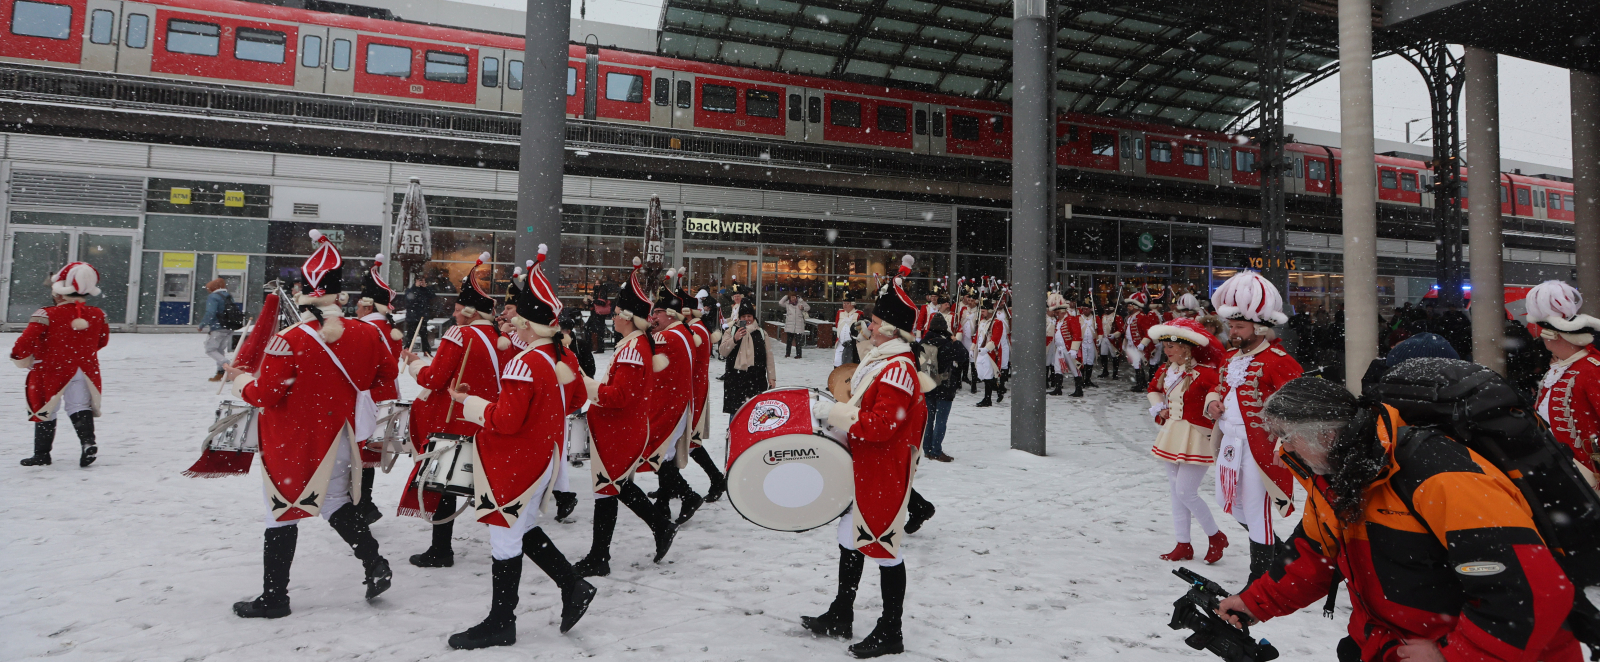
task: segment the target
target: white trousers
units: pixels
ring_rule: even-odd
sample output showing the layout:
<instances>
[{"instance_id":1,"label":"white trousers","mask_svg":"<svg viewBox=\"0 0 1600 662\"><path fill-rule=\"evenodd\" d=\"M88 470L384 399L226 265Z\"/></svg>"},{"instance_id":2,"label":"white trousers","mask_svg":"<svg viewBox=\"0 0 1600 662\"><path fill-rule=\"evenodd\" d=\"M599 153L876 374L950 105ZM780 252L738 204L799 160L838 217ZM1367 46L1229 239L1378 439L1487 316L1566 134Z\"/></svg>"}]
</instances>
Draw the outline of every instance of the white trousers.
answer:
<instances>
[{"instance_id":1,"label":"white trousers","mask_svg":"<svg viewBox=\"0 0 1600 662\"><path fill-rule=\"evenodd\" d=\"M558 457L554 480L554 491L563 492L571 492L568 480L568 470L570 466L568 459L568 446L571 442L570 436L563 434L563 442L557 450Z\"/></svg>"},{"instance_id":2,"label":"white trousers","mask_svg":"<svg viewBox=\"0 0 1600 662\"><path fill-rule=\"evenodd\" d=\"M345 505L350 504L349 487L350 461L349 444L342 433L334 442L338 449L336 453L335 461L320 513L323 520L331 519L332 515ZM282 521L275 520L271 512L270 498L263 485L263 498L268 510L265 520L265 527L272 528L295 525L300 520Z\"/></svg>"},{"instance_id":3,"label":"white trousers","mask_svg":"<svg viewBox=\"0 0 1600 662\"><path fill-rule=\"evenodd\" d=\"M506 560L518 557L523 553L523 536L538 526L538 520L547 483L550 479L548 471L534 487L534 492L537 496L524 507L522 514L509 528L492 525L488 525L492 557L496 560ZM564 457L560 463L565 464Z\"/></svg>"},{"instance_id":4,"label":"white trousers","mask_svg":"<svg viewBox=\"0 0 1600 662\"><path fill-rule=\"evenodd\" d=\"M1217 501L1226 510L1231 506L1231 513L1238 522L1248 527L1251 540L1259 544L1268 544L1273 540L1272 521L1272 507L1266 491L1263 475L1250 451L1246 434L1242 426L1229 426L1224 428L1224 435L1217 454L1221 458L1231 444L1240 457L1238 482L1234 490L1230 504L1224 489L1223 481L1220 476L1217 485Z\"/></svg>"},{"instance_id":5,"label":"white trousers","mask_svg":"<svg viewBox=\"0 0 1600 662\"><path fill-rule=\"evenodd\" d=\"M854 550L856 548L853 526L853 512L847 511L842 515L837 532L837 542L843 547ZM898 556L890 559L879 559L868 556L868 559L873 561L882 567L893 567L903 563L903 559Z\"/></svg>"},{"instance_id":6,"label":"white trousers","mask_svg":"<svg viewBox=\"0 0 1600 662\"><path fill-rule=\"evenodd\" d=\"M1176 543L1191 543L1191 517L1199 522L1208 539L1217 532L1218 528L1208 507L1198 493L1199 487L1209 468L1206 464L1165 462L1167 470Z\"/></svg>"},{"instance_id":7,"label":"white trousers","mask_svg":"<svg viewBox=\"0 0 1600 662\"><path fill-rule=\"evenodd\" d=\"M985 380L994 379L999 376L999 367L995 365L988 352L979 348L976 363L976 370L979 380Z\"/></svg>"},{"instance_id":8,"label":"white trousers","mask_svg":"<svg viewBox=\"0 0 1600 662\"><path fill-rule=\"evenodd\" d=\"M1082 355L1082 365L1087 367L1095 365L1095 359L1096 355L1093 341L1083 343L1080 347L1080 352Z\"/></svg>"},{"instance_id":9,"label":"white trousers","mask_svg":"<svg viewBox=\"0 0 1600 662\"><path fill-rule=\"evenodd\" d=\"M85 373L80 369L69 381L62 391L60 399L56 401L50 412L47 420L55 420L57 412L64 408L67 416L83 411L90 411L92 407L91 383Z\"/></svg>"}]
</instances>

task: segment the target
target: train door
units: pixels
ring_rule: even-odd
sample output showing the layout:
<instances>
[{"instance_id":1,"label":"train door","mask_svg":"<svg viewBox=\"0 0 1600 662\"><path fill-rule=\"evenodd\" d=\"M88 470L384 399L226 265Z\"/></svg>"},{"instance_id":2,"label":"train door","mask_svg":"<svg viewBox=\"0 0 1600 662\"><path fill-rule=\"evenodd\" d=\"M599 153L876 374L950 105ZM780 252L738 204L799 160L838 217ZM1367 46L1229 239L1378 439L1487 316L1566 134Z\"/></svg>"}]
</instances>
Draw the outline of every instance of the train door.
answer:
<instances>
[{"instance_id":1,"label":"train door","mask_svg":"<svg viewBox=\"0 0 1600 662\"><path fill-rule=\"evenodd\" d=\"M790 141L799 142L803 141L806 134L805 111L805 106L806 89L802 87L786 87L784 112L785 118L785 139Z\"/></svg>"},{"instance_id":2,"label":"train door","mask_svg":"<svg viewBox=\"0 0 1600 662\"><path fill-rule=\"evenodd\" d=\"M324 75L325 79L323 90L326 94L342 96L353 96L358 54L356 50L356 33L351 30L336 28L328 28Z\"/></svg>"},{"instance_id":3,"label":"train door","mask_svg":"<svg viewBox=\"0 0 1600 662\"><path fill-rule=\"evenodd\" d=\"M674 71L659 68L652 71L653 81L651 87L650 110L650 124L656 126L671 127L673 123L674 106L672 100L674 89Z\"/></svg>"},{"instance_id":4,"label":"train door","mask_svg":"<svg viewBox=\"0 0 1600 662\"><path fill-rule=\"evenodd\" d=\"M927 153L938 155L946 154L947 116L946 107L934 103L927 106L929 114L929 132L927 138Z\"/></svg>"},{"instance_id":5,"label":"train door","mask_svg":"<svg viewBox=\"0 0 1600 662\"><path fill-rule=\"evenodd\" d=\"M930 126L932 105L925 103L912 103L912 152L918 154L928 154L931 135Z\"/></svg>"},{"instance_id":6,"label":"train door","mask_svg":"<svg viewBox=\"0 0 1600 662\"><path fill-rule=\"evenodd\" d=\"M148 74L150 69L155 10L153 6L127 2L122 5L122 35L118 48L115 70L121 73Z\"/></svg>"},{"instance_id":7,"label":"train door","mask_svg":"<svg viewBox=\"0 0 1600 662\"><path fill-rule=\"evenodd\" d=\"M1548 218L1545 207L1546 191L1541 188L1529 188L1532 198L1532 206L1530 210L1530 215L1535 218L1540 219Z\"/></svg>"},{"instance_id":8,"label":"train door","mask_svg":"<svg viewBox=\"0 0 1600 662\"><path fill-rule=\"evenodd\" d=\"M115 72L117 63L118 31L122 9L120 0L88 0L81 64L84 70Z\"/></svg>"},{"instance_id":9,"label":"train door","mask_svg":"<svg viewBox=\"0 0 1600 662\"><path fill-rule=\"evenodd\" d=\"M817 89L806 89L804 95L805 99L804 116L805 127L804 138L805 142L820 143L825 141L824 120L824 91Z\"/></svg>"},{"instance_id":10,"label":"train door","mask_svg":"<svg viewBox=\"0 0 1600 662\"><path fill-rule=\"evenodd\" d=\"M474 82L477 88L476 107L480 109L499 111L502 107L503 85L506 57L505 50L491 48L478 48L479 64L479 80Z\"/></svg>"},{"instance_id":11,"label":"train door","mask_svg":"<svg viewBox=\"0 0 1600 662\"><path fill-rule=\"evenodd\" d=\"M294 88L298 90L320 93L325 90L329 46L328 39L328 28L314 25L301 25L298 32L300 41L295 66Z\"/></svg>"},{"instance_id":12,"label":"train door","mask_svg":"<svg viewBox=\"0 0 1600 662\"><path fill-rule=\"evenodd\" d=\"M681 72L672 72L671 115L670 126L675 128L690 129L695 128L695 75Z\"/></svg>"},{"instance_id":13,"label":"train door","mask_svg":"<svg viewBox=\"0 0 1600 662\"><path fill-rule=\"evenodd\" d=\"M1326 158L1306 156L1305 161L1306 170L1305 174L1304 187L1306 193L1325 194L1329 193L1328 170L1328 163Z\"/></svg>"},{"instance_id":14,"label":"train door","mask_svg":"<svg viewBox=\"0 0 1600 662\"><path fill-rule=\"evenodd\" d=\"M523 51L505 51L505 65L504 88L502 94L501 109L506 112L520 113L522 109L522 91L524 83Z\"/></svg>"}]
</instances>

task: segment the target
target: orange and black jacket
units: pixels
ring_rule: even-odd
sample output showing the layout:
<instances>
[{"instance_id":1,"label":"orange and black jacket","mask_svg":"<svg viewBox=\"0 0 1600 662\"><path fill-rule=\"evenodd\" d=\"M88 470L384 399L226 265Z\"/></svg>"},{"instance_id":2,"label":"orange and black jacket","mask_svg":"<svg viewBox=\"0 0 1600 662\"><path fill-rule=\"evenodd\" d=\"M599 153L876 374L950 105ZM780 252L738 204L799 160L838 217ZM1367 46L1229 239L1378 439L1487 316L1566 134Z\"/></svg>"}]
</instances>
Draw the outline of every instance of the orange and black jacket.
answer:
<instances>
[{"instance_id":1,"label":"orange and black jacket","mask_svg":"<svg viewBox=\"0 0 1600 662\"><path fill-rule=\"evenodd\" d=\"M1365 662L1396 662L1396 649L1406 638L1437 641L1447 661L1510 660L1577 662L1582 658L1579 644L1564 624L1574 601L1574 588L1538 534L1522 494L1500 470L1464 445L1431 428L1406 428L1393 409L1387 409L1388 420L1379 422L1379 436L1387 451L1388 466L1368 488L1362 514L1354 524L1345 524L1335 516L1325 478L1299 479L1308 492L1302 520L1269 571L1240 594L1254 615L1263 620L1291 613L1323 599L1342 578L1354 607L1347 631Z\"/></svg>"}]
</instances>

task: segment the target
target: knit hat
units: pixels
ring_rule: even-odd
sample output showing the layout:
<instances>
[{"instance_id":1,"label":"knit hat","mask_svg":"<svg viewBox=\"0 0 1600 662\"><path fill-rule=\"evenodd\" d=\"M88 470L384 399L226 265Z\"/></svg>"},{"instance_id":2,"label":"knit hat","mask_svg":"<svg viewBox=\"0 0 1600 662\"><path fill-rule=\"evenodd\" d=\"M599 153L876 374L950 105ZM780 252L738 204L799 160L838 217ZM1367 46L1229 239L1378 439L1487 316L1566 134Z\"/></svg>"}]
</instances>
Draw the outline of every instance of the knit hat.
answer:
<instances>
[{"instance_id":1,"label":"knit hat","mask_svg":"<svg viewBox=\"0 0 1600 662\"><path fill-rule=\"evenodd\" d=\"M1245 320L1264 326L1271 327L1288 322L1288 317L1282 313L1283 300L1280 293L1274 285L1257 272L1249 270L1241 270L1222 284L1213 294L1212 299L1216 304L1219 317L1230 320Z\"/></svg>"},{"instance_id":2,"label":"knit hat","mask_svg":"<svg viewBox=\"0 0 1600 662\"><path fill-rule=\"evenodd\" d=\"M1424 332L1412 336L1394 345L1385 357L1385 366L1391 368L1407 360L1418 358L1438 358L1459 359L1459 355L1445 337L1432 333Z\"/></svg>"}]
</instances>

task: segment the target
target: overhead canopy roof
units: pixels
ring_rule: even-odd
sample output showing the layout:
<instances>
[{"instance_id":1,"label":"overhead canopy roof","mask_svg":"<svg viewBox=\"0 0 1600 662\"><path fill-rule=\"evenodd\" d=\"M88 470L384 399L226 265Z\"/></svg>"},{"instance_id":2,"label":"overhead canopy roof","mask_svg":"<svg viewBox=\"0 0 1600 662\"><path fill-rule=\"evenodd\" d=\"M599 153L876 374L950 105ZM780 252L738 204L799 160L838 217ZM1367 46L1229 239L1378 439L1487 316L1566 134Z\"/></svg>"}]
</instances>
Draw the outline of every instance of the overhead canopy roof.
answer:
<instances>
[{"instance_id":1,"label":"overhead canopy roof","mask_svg":"<svg viewBox=\"0 0 1600 662\"><path fill-rule=\"evenodd\" d=\"M1004 101L1011 100L1012 0L665 0L660 38L663 55ZM1259 32L1262 0L1056 0L1059 30L1056 97L1059 110L1217 130L1236 126L1257 104L1257 52L1254 38ZM1302 9L1285 58L1290 92L1330 75L1337 64L1336 0L1302 0Z\"/></svg>"}]
</instances>

